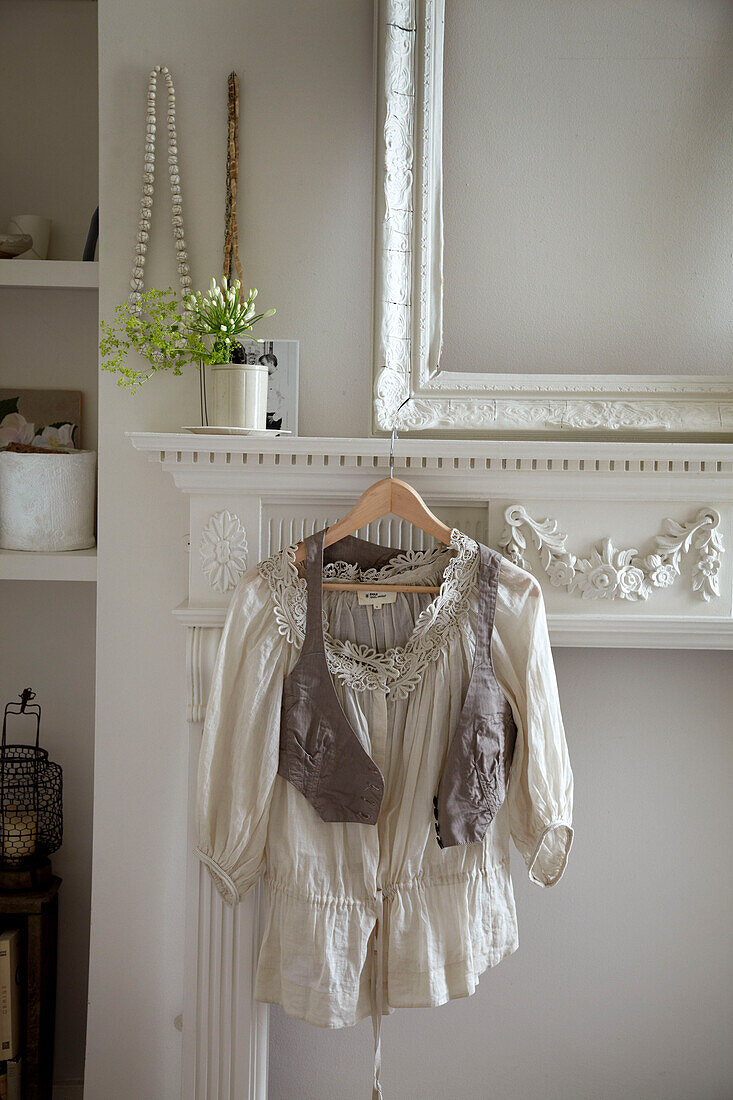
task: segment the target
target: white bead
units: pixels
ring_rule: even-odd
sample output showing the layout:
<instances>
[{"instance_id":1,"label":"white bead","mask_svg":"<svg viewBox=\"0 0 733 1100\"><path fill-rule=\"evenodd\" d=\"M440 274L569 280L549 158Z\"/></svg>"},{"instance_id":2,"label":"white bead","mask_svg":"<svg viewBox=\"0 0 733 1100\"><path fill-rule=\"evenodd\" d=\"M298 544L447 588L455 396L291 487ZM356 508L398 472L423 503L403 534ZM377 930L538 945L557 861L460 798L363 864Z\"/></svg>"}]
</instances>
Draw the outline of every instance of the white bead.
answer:
<instances>
[{"instance_id":1,"label":"white bead","mask_svg":"<svg viewBox=\"0 0 733 1100\"><path fill-rule=\"evenodd\" d=\"M178 265L179 274L183 275L187 275L189 272L189 265L185 262L183 262Z\"/></svg>"},{"instance_id":2,"label":"white bead","mask_svg":"<svg viewBox=\"0 0 733 1100\"><path fill-rule=\"evenodd\" d=\"M147 151L144 156L145 163L155 163L155 156L154 152Z\"/></svg>"},{"instance_id":3,"label":"white bead","mask_svg":"<svg viewBox=\"0 0 733 1100\"><path fill-rule=\"evenodd\" d=\"M141 279L133 278L130 282L130 288L134 291L140 291L142 288L142 283Z\"/></svg>"},{"instance_id":4,"label":"white bead","mask_svg":"<svg viewBox=\"0 0 733 1100\"><path fill-rule=\"evenodd\" d=\"M180 214L174 214L172 218L172 223L175 228L182 227L183 223L183 220Z\"/></svg>"},{"instance_id":5,"label":"white bead","mask_svg":"<svg viewBox=\"0 0 733 1100\"><path fill-rule=\"evenodd\" d=\"M185 243L183 239L178 239L175 243L176 249L179 253L185 251Z\"/></svg>"},{"instance_id":6,"label":"white bead","mask_svg":"<svg viewBox=\"0 0 733 1100\"><path fill-rule=\"evenodd\" d=\"M139 302L141 299L141 294L136 291L131 293L129 297L131 302L134 304Z\"/></svg>"},{"instance_id":7,"label":"white bead","mask_svg":"<svg viewBox=\"0 0 733 1100\"><path fill-rule=\"evenodd\" d=\"M141 201L141 206L149 210L152 206L152 199L148 197L143 197Z\"/></svg>"}]
</instances>

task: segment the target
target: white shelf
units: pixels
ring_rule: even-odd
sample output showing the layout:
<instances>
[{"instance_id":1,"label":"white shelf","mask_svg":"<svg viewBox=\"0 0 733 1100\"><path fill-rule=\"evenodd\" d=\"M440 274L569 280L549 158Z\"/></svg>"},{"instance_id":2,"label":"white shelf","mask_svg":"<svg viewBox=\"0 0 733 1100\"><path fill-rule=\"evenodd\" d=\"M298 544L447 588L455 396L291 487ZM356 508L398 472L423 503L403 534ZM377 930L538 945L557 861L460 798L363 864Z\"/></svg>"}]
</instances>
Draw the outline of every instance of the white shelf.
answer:
<instances>
[{"instance_id":1,"label":"white shelf","mask_svg":"<svg viewBox=\"0 0 733 1100\"><path fill-rule=\"evenodd\" d=\"M79 581L95 582L97 570L97 549L94 547L86 550L52 553L14 551L0 548L0 580L30 580Z\"/></svg>"},{"instance_id":2,"label":"white shelf","mask_svg":"<svg viewBox=\"0 0 733 1100\"><path fill-rule=\"evenodd\" d=\"M99 262L47 260L0 259L0 286L26 288L38 288L97 289L99 285Z\"/></svg>"}]
</instances>

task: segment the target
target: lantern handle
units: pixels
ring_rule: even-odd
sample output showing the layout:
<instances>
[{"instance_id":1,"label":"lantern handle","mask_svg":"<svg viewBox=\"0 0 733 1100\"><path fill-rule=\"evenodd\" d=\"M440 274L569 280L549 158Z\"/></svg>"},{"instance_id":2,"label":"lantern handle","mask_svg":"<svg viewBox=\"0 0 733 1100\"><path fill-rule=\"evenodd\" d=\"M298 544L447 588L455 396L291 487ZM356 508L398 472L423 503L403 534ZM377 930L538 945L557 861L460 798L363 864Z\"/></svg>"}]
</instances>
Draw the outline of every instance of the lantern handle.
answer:
<instances>
[{"instance_id":1,"label":"lantern handle","mask_svg":"<svg viewBox=\"0 0 733 1100\"><path fill-rule=\"evenodd\" d=\"M20 709L20 713L26 713L26 708L29 702L36 697L36 693L31 688L25 688L19 696L21 700Z\"/></svg>"}]
</instances>

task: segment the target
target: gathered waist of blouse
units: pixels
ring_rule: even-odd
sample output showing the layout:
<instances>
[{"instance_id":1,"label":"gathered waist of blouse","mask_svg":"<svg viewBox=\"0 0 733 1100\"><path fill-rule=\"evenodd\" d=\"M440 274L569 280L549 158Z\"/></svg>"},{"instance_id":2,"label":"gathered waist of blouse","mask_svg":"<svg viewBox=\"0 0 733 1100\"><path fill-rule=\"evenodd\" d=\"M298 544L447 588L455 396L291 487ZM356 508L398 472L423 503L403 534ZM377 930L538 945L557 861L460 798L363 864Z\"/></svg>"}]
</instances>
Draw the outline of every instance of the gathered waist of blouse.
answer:
<instances>
[{"instance_id":1,"label":"gathered waist of blouse","mask_svg":"<svg viewBox=\"0 0 733 1100\"><path fill-rule=\"evenodd\" d=\"M509 856L507 855L494 862L451 873L440 872L434 873L419 872L411 877L392 882L386 882L378 886L373 893L366 892L360 897L330 892L317 892L290 878L267 870L263 876L270 890L281 894L288 895L299 901L309 903L315 907L338 906L371 908L378 903L380 894L384 899L390 899L402 893L419 893L434 887L457 886L472 886L479 880L486 880L500 874L509 875Z\"/></svg>"}]
</instances>

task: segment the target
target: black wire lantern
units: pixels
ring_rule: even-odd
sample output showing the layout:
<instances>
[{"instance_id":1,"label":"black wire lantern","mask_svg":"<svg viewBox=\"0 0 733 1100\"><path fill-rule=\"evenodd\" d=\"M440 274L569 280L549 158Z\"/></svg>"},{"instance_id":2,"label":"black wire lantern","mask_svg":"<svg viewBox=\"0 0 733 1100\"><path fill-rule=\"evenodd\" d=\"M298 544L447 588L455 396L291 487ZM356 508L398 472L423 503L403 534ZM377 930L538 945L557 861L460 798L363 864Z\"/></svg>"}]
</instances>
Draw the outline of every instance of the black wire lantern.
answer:
<instances>
[{"instance_id":1,"label":"black wire lantern","mask_svg":"<svg viewBox=\"0 0 733 1100\"><path fill-rule=\"evenodd\" d=\"M20 694L20 702L10 702L5 707L0 750L0 868L16 869L29 868L45 861L62 844L62 768L50 760L47 751L39 747L41 706L30 702L36 695L29 687ZM7 744L8 717L14 715L35 718L35 744Z\"/></svg>"}]
</instances>

